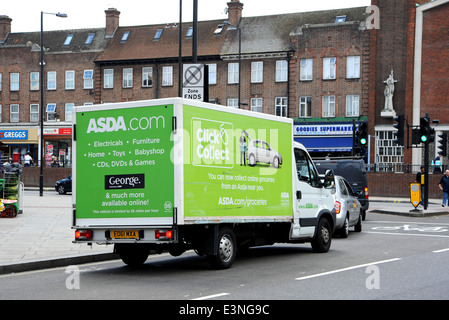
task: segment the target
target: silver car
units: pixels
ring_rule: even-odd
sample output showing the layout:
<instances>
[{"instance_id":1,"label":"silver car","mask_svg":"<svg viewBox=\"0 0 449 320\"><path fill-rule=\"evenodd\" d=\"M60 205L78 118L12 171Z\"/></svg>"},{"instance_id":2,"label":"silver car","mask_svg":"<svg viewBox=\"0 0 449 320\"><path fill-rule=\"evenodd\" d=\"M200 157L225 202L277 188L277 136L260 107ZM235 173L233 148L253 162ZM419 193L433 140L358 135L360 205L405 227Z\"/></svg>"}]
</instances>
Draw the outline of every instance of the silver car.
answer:
<instances>
[{"instance_id":1,"label":"silver car","mask_svg":"<svg viewBox=\"0 0 449 320\"><path fill-rule=\"evenodd\" d=\"M335 191L334 196L336 215L337 219L336 224L336 233L342 237L347 238L349 234L349 228L354 226L354 231L358 232L362 232L362 207L350 185L342 176L335 176Z\"/></svg>"},{"instance_id":2,"label":"silver car","mask_svg":"<svg viewBox=\"0 0 449 320\"><path fill-rule=\"evenodd\" d=\"M272 149L270 145L264 140L251 140L248 146L247 151L247 156L250 167L256 165L258 162L263 163L272 164L277 169L282 163L282 157L276 150Z\"/></svg>"}]
</instances>

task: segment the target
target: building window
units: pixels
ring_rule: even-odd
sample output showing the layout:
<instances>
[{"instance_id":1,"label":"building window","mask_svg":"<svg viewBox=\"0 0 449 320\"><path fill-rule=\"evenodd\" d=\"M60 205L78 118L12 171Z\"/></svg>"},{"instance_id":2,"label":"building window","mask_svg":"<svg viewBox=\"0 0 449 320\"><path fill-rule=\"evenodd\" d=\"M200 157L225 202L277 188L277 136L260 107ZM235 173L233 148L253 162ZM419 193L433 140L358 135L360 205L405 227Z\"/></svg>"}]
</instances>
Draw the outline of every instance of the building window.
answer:
<instances>
[{"instance_id":1,"label":"building window","mask_svg":"<svg viewBox=\"0 0 449 320\"><path fill-rule=\"evenodd\" d=\"M0 93L2 90L2 75L0 72Z\"/></svg>"},{"instance_id":2,"label":"building window","mask_svg":"<svg viewBox=\"0 0 449 320\"><path fill-rule=\"evenodd\" d=\"M251 111L259 112L263 112L263 99L261 98L251 98Z\"/></svg>"},{"instance_id":3,"label":"building window","mask_svg":"<svg viewBox=\"0 0 449 320\"><path fill-rule=\"evenodd\" d=\"M189 39L193 37L193 27L189 27L189 28L186 34L186 38Z\"/></svg>"},{"instance_id":4,"label":"building window","mask_svg":"<svg viewBox=\"0 0 449 320\"><path fill-rule=\"evenodd\" d=\"M73 34L69 34L66 39L63 45L64 46L69 46L74 36Z\"/></svg>"},{"instance_id":5,"label":"building window","mask_svg":"<svg viewBox=\"0 0 449 320\"><path fill-rule=\"evenodd\" d=\"M74 90L75 88L75 71L66 71L65 74L66 77L65 82L65 89L68 90Z\"/></svg>"},{"instance_id":6,"label":"building window","mask_svg":"<svg viewBox=\"0 0 449 320\"><path fill-rule=\"evenodd\" d=\"M10 122L13 123L18 123L20 121L19 114L19 105L17 104L13 104L11 105L10 106Z\"/></svg>"},{"instance_id":7,"label":"building window","mask_svg":"<svg viewBox=\"0 0 449 320\"><path fill-rule=\"evenodd\" d=\"M114 87L114 70L112 69L105 69L104 72L104 88L106 89L110 89Z\"/></svg>"},{"instance_id":8,"label":"building window","mask_svg":"<svg viewBox=\"0 0 449 320\"><path fill-rule=\"evenodd\" d=\"M121 39L121 43L126 43L129 37L130 33L130 31L125 31Z\"/></svg>"},{"instance_id":9,"label":"building window","mask_svg":"<svg viewBox=\"0 0 449 320\"><path fill-rule=\"evenodd\" d=\"M307 118L312 117L312 97L310 96L302 96L304 97L300 97L300 101L299 116L301 118Z\"/></svg>"},{"instance_id":10,"label":"building window","mask_svg":"<svg viewBox=\"0 0 449 320\"><path fill-rule=\"evenodd\" d=\"M30 107L30 122L39 122L39 104L31 104Z\"/></svg>"},{"instance_id":11,"label":"building window","mask_svg":"<svg viewBox=\"0 0 449 320\"><path fill-rule=\"evenodd\" d=\"M123 88L132 88L133 86L133 68L124 68L123 71Z\"/></svg>"},{"instance_id":12,"label":"building window","mask_svg":"<svg viewBox=\"0 0 449 320\"><path fill-rule=\"evenodd\" d=\"M154 86L153 85L153 68L151 67L146 67L142 68L142 87L146 88Z\"/></svg>"},{"instance_id":13,"label":"building window","mask_svg":"<svg viewBox=\"0 0 449 320\"><path fill-rule=\"evenodd\" d=\"M346 98L346 116L349 117L358 117L359 115L359 109L360 99L359 95L348 95Z\"/></svg>"},{"instance_id":14,"label":"building window","mask_svg":"<svg viewBox=\"0 0 449 320\"><path fill-rule=\"evenodd\" d=\"M92 89L94 88L93 84L93 70L84 70L83 79L84 83L83 88L86 89Z\"/></svg>"},{"instance_id":15,"label":"building window","mask_svg":"<svg viewBox=\"0 0 449 320\"><path fill-rule=\"evenodd\" d=\"M300 64L300 80L303 81L309 81L313 80L313 59L311 58L307 59L301 59Z\"/></svg>"},{"instance_id":16,"label":"building window","mask_svg":"<svg viewBox=\"0 0 449 320\"><path fill-rule=\"evenodd\" d=\"M157 29L157 30L153 39L155 41L160 40L161 37L163 32L163 29Z\"/></svg>"},{"instance_id":17,"label":"building window","mask_svg":"<svg viewBox=\"0 0 449 320\"><path fill-rule=\"evenodd\" d=\"M18 73L11 73L10 76L10 91L19 91L20 89L20 74Z\"/></svg>"},{"instance_id":18,"label":"building window","mask_svg":"<svg viewBox=\"0 0 449 320\"><path fill-rule=\"evenodd\" d=\"M47 73L47 90L56 90L57 88L57 75L56 71L51 71Z\"/></svg>"},{"instance_id":19,"label":"building window","mask_svg":"<svg viewBox=\"0 0 449 320\"><path fill-rule=\"evenodd\" d=\"M332 80L336 79L336 59L335 57L332 57L328 58L323 58L323 79L326 80Z\"/></svg>"},{"instance_id":20,"label":"building window","mask_svg":"<svg viewBox=\"0 0 449 320\"><path fill-rule=\"evenodd\" d=\"M95 33L89 33L86 39L85 44L86 45L91 45L95 36Z\"/></svg>"},{"instance_id":21,"label":"building window","mask_svg":"<svg viewBox=\"0 0 449 320\"><path fill-rule=\"evenodd\" d=\"M263 62L261 61L257 62L252 62L251 65L251 83L262 83L263 81Z\"/></svg>"},{"instance_id":22,"label":"building window","mask_svg":"<svg viewBox=\"0 0 449 320\"><path fill-rule=\"evenodd\" d=\"M230 107L237 108L237 109L239 108L238 103L238 98L230 98L228 99L227 100L227 106Z\"/></svg>"},{"instance_id":23,"label":"building window","mask_svg":"<svg viewBox=\"0 0 449 320\"><path fill-rule=\"evenodd\" d=\"M276 115L278 116L285 117L289 116L287 114L287 97L278 97L275 99L275 103Z\"/></svg>"},{"instance_id":24,"label":"building window","mask_svg":"<svg viewBox=\"0 0 449 320\"><path fill-rule=\"evenodd\" d=\"M73 113L74 103L66 103L65 106L65 121L68 122L72 122L73 118Z\"/></svg>"},{"instance_id":25,"label":"building window","mask_svg":"<svg viewBox=\"0 0 449 320\"><path fill-rule=\"evenodd\" d=\"M355 79L360 78L360 56L348 56L347 59L347 78L350 79Z\"/></svg>"},{"instance_id":26,"label":"building window","mask_svg":"<svg viewBox=\"0 0 449 320\"><path fill-rule=\"evenodd\" d=\"M323 100L322 107L322 117L335 117L335 96L331 95L332 96L323 96L322 102Z\"/></svg>"},{"instance_id":27,"label":"building window","mask_svg":"<svg viewBox=\"0 0 449 320\"><path fill-rule=\"evenodd\" d=\"M38 72L31 72L30 75L30 91L39 91L40 87L40 73Z\"/></svg>"},{"instance_id":28,"label":"building window","mask_svg":"<svg viewBox=\"0 0 449 320\"><path fill-rule=\"evenodd\" d=\"M2 119L2 106L0 103L0 123L3 122Z\"/></svg>"},{"instance_id":29,"label":"building window","mask_svg":"<svg viewBox=\"0 0 449 320\"><path fill-rule=\"evenodd\" d=\"M280 61L276 61L276 82L286 82L288 79L288 62L285 60L278 60Z\"/></svg>"},{"instance_id":30,"label":"building window","mask_svg":"<svg viewBox=\"0 0 449 320\"><path fill-rule=\"evenodd\" d=\"M390 171L394 172L403 170L404 152L404 147L398 145L394 142L395 136L392 131L376 131L376 140L377 144L376 148L376 152L379 165L378 170L381 171Z\"/></svg>"},{"instance_id":31,"label":"building window","mask_svg":"<svg viewBox=\"0 0 449 320\"><path fill-rule=\"evenodd\" d=\"M172 86L173 84L173 67L171 66L166 66L162 68L162 86Z\"/></svg>"},{"instance_id":32,"label":"building window","mask_svg":"<svg viewBox=\"0 0 449 320\"><path fill-rule=\"evenodd\" d=\"M51 103L47 104L47 110L46 108L47 116L47 121L53 122L56 121L56 104L54 103Z\"/></svg>"},{"instance_id":33,"label":"building window","mask_svg":"<svg viewBox=\"0 0 449 320\"><path fill-rule=\"evenodd\" d=\"M228 84L235 84L239 82L239 64L237 63L229 63L228 66Z\"/></svg>"},{"instance_id":34,"label":"building window","mask_svg":"<svg viewBox=\"0 0 449 320\"><path fill-rule=\"evenodd\" d=\"M209 76L209 85L213 85L217 84L217 64L208 64L209 70L208 74Z\"/></svg>"}]
</instances>

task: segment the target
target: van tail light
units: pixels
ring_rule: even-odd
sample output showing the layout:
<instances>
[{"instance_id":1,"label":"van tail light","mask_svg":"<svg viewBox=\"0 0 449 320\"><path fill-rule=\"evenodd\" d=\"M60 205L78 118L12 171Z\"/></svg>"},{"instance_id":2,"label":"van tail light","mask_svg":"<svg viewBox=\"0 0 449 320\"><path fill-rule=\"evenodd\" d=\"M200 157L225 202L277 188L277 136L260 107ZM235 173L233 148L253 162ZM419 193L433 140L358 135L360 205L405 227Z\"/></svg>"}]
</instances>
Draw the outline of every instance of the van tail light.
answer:
<instances>
[{"instance_id":1,"label":"van tail light","mask_svg":"<svg viewBox=\"0 0 449 320\"><path fill-rule=\"evenodd\" d=\"M76 230L75 233L75 240L92 240L93 233L92 230Z\"/></svg>"},{"instance_id":2,"label":"van tail light","mask_svg":"<svg viewBox=\"0 0 449 320\"><path fill-rule=\"evenodd\" d=\"M368 200L369 196L368 187L366 187L364 188L365 194L365 199Z\"/></svg>"},{"instance_id":3,"label":"van tail light","mask_svg":"<svg viewBox=\"0 0 449 320\"><path fill-rule=\"evenodd\" d=\"M172 240L173 238L173 230L156 230L155 232L155 236L156 240Z\"/></svg>"},{"instance_id":4,"label":"van tail light","mask_svg":"<svg viewBox=\"0 0 449 320\"><path fill-rule=\"evenodd\" d=\"M340 214L341 210L341 203L338 201L336 201L334 205L335 211L336 209L336 214Z\"/></svg>"}]
</instances>

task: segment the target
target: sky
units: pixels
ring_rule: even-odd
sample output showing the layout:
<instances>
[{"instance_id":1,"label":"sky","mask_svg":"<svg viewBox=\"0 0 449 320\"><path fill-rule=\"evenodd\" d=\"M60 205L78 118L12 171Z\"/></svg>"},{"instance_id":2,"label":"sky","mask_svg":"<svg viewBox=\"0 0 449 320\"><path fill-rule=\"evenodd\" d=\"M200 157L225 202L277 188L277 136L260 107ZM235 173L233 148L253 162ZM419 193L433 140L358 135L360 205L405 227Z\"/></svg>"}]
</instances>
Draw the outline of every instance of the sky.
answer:
<instances>
[{"instance_id":1,"label":"sky","mask_svg":"<svg viewBox=\"0 0 449 320\"><path fill-rule=\"evenodd\" d=\"M120 26L135 26L179 22L179 0L81 0L70 1L52 0L24 0L20 1L2 0L0 7L0 15L6 15L12 19L12 32L27 32L40 31L40 15L41 11L48 13L66 13L69 18L61 18L51 15L44 15L44 31L105 27L105 10L109 8L116 8L121 12L120 19ZM244 4L243 13L245 17L322 10L351 7L366 6L371 5L371 0L240 0ZM227 15L225 9L229 0L198 0L198 19L201 21L222 19L226 21ZM183 22L191 22L193 18L193 0L183 0Z\"/></svg>"}]
</instances>

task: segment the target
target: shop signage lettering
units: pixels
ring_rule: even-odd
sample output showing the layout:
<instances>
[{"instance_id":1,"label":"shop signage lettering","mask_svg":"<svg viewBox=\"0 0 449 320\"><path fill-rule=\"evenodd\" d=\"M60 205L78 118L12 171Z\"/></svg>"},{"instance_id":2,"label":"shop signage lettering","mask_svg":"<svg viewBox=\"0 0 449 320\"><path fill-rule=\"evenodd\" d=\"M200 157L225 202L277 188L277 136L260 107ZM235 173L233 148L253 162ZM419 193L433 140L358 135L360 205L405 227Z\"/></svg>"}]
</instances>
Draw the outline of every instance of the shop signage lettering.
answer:
<instances>
[{"instance_id":1,"label":"shop signage lettering","mask_svg":"<svg viewBox=\"0 0 449 320\"><path fill-rule=\"evenodd\" d=\"M296 136L313 135L353 135L353 128L352 124L326 124L322 125L294 125L294 133Z\"/></svg>"},{"instance_id":2,"label":"shop signage lettering","mask_svg":"<svg viewBox=\"0 0 449 320\"><path fill-rule=\"evenodd\" d=\"M0 140L28 140L28 130L0 130Z\"/></svg>"}]
</instances>

